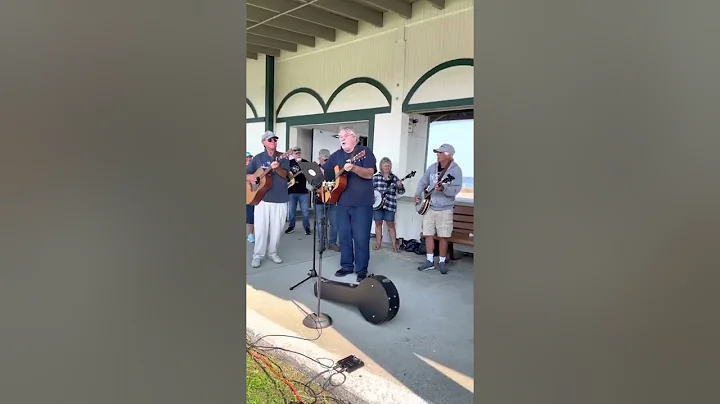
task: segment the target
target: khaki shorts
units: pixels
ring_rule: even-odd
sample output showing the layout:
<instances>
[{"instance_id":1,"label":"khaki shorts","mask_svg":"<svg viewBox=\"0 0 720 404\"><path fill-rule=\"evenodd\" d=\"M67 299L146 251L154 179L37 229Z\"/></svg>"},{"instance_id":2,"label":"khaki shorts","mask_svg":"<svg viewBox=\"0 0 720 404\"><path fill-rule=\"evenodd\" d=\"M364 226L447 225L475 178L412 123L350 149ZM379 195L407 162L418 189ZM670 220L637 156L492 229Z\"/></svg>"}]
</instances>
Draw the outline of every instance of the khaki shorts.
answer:
<instances>
[{"instance_id":1,"label":"khaki shorts","mask_svg":"<svg viewBox=\"0 0 720 404\"><path fill-rule=\"evenodd\" d=\"M453 230L453 209L440 211L436 211L429 209L423 217L422 230L423 235L431 236L435 235L442 238L447 238L451 237Z\"/></svg>"}]
</instances>

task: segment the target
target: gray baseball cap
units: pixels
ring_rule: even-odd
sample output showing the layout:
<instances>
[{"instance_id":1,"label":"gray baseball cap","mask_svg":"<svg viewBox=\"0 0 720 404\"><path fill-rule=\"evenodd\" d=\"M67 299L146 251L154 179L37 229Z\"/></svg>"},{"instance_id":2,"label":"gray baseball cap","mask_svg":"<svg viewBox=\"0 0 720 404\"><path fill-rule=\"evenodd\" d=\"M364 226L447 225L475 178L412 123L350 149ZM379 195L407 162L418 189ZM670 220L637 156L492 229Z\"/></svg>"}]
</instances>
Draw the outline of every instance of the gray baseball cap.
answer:
<instances>
[{"instance_id":1,"label":"gray baseball cap","mask_svg":"<svg viewBox=\"0 0 720 404\"><path fill-rule=\"evenodd\" d=\"M328 159L330 155L330 153L328 149L321 149L320 151L319 149L318 156L319 158Z\"/></svg>"},{"instance_id":2,"label":"gray baseball cap","mask_svg":"<svg viewBox=\"0 0 720 404\"><path fill-rule=\"evenodd\" d=\"M451 156L455 154L455 150L453 146L449 144L442 144L441 146L433 150L434 153L447 153Z\"/></svg>"},{"instance_id":3,"label":"gray baseball cap","mask_svg":"<svg viewBox=\"0 0 720 404\"><path fill-rule=\"evenodd\" d=\"M295 152L300 152L302 151L301 148L302 147L296 146L291 149L291 150Z\"/></svg>"},{"instance_id":4,"label":"gray baseball cap","mask_svg":"<svg viewBox=\"0 0 720 404\"><path fill-rule=\"evenodd\" d=\"M263 133L262 138L261 140L264 141L268 140L272 138L278 138L277 134L276 136L272 131L267 131Z\"/></svg>"}]
</instances>

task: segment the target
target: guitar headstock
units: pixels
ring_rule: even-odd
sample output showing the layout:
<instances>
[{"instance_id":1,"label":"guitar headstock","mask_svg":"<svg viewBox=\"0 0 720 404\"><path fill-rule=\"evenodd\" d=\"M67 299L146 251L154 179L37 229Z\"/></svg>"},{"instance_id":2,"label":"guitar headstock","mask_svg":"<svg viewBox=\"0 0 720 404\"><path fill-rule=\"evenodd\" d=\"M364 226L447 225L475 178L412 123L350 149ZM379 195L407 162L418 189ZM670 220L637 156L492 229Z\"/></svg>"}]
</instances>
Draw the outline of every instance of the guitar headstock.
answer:
<instances>
[{"instance_id":1,"label":"guitar headstock","mask_svg":"<svg viewBox=\"0 0 720 404\"><path fill-rule=\"evenodd\" d=\"M278 157L276 158L276 162L277 161L288 158L289 156L294 154L294 151L290 150L291 151L287 151Z\"/></svg>"},{"instance_id":2,"label":"guitar headstock","mask_svg":"<svg viewBox=\"0 0 720 404\"><path fill-rule=\"evenodd\" d=\"M403 181L407 179L409 179L415 176L416 175L416 171L411 171L411 172L401 179L401 181Z\"/></svg>"},{"instance_id":3,"label":"guitar headstock","mask_svg":"<svg viewBox=\"0 0 720 404\"><path fill-rule=\"evenodd\" d=\"M348 163L354 163L365 158L366 156L366 152L365 150L361 150L360 152L348 160Z\"/></svg>"}]
</instances>

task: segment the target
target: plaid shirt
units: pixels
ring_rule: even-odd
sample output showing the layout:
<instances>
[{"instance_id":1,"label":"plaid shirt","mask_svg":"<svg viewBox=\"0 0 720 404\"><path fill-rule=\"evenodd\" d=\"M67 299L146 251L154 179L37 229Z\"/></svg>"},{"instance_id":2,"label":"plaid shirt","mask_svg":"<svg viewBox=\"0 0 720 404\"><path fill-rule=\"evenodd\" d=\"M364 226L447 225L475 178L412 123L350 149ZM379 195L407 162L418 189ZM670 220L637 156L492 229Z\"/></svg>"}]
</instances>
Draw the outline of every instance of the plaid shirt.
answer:
<instances>
[{"instance_id":1,"label":"plaid shirt","mask_svg":"<svg viewBox=\"0 0 720 404\"><path fill-rule=\"evenodd\" d=\"M387 181L384 179L382 173L379 172L373 175L373 188L385 196L385 201L383 209L392 212L396 212L397 208L397 196L405 193L405 188L398 188L397 185L400 179L396 175L391 173ZM395 184L394 186L390 186L391 184Z\"/></svg>"}]
</instances>

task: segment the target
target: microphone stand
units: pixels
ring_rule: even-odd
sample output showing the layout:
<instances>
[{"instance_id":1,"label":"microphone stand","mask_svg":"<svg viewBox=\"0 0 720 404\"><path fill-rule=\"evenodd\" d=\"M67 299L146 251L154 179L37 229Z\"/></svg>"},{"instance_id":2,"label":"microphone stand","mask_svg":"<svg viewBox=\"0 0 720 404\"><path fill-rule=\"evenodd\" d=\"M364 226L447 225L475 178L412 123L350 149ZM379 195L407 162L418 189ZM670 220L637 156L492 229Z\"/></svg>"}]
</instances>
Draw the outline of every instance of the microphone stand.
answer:
<instances>
[{"instance_id":1,"label":"microphone stand","mask_svg":"<svg viewBox=\"0 0 720 404\"><path fill-rule=\"evenodd\" d=\"M316 264L316 260L317 240L318 234L315 234L313 238L313 254L312 267L308 273L307 277L296 284L289 288L289 290L293 290L310 279L319 276L315 269ZM318 230L317 211L316 211L314 215L313 220L314 227L316 233ZM322 187L322 183L319 187L313 187L313 191L309 191L310 193L310 199L314 198L314 195L317 190ZM322 254L324 250L322 245L319 253L320 257L320 267L322 264ZM323 214L323 218L321 221L321 228L324 228L325 216ZM317 210L317 204L315 204L315 209ZM325 215L326 211L323 211Z\"/></svg>"},{"instance_id":2,"label":"microphone stand","mask_svg":"<svg viewBox=\"0 0 720 404\"><path fill-rule=\"evenodd\" d=\"M307 277L289 289L292 290L312 278L318 277L317 284L317 312L307 314L303 321L303 325L308 328L317 329L321 329L326 328L332 325L332 318L320 311L321 299L322 269L322 260L327 238L327 204L323 202L323 218L320 222L320 227L322 240L319 252L319 263L318 267L319 273L315 271L316 259L317 240L318 234L314 234L313 245L313 261L312 268L309 272ZM309 183L312 185L311 198L313 198L317 190L322 189L324 192L327 188L327 183L319 181ZM307 171L306 178L317 178L316 170L310 165L306 165L300 162L303 171ZM314 219L315 231L318 232L318 227L317 212L315 212ZM321 167L314 165L318 169ZM315 206L317 210L317 204Z\"/></svg>"}]
</instances>

